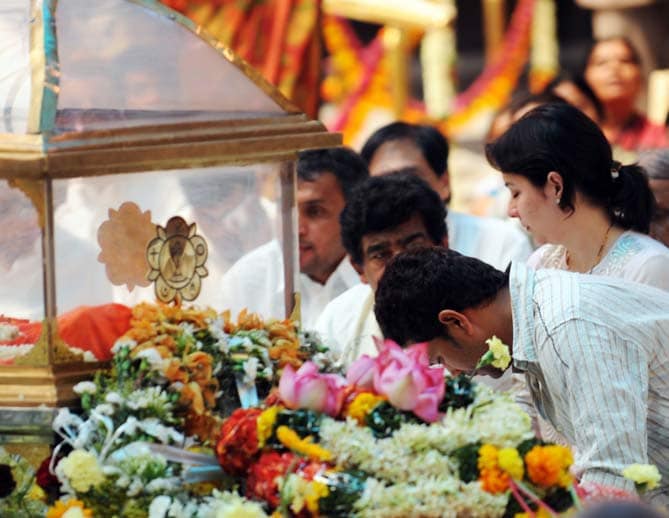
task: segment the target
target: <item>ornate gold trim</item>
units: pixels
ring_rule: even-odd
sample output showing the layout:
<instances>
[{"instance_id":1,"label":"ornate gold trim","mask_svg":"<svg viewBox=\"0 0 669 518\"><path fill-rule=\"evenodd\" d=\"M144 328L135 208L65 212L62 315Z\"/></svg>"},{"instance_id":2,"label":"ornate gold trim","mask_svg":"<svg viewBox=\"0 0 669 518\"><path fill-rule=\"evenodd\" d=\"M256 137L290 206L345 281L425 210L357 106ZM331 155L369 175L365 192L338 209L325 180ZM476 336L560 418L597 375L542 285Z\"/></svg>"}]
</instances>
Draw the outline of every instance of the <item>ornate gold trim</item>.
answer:
<instances>
[{"instance_id":1,"label":"ornate gold trim","mask_svg":"<svg viewBox=\"0 0 669 518\"><path fill-rule=\"evenodd\" d=\"M42 405L49 407L77 404L79 397L73 392L73 387L80 381L91 378L95 371L106 366L106 364L95 362L90 363L78 362L63 364L46 367L7 366L0 369L0 407L32 407Z\"/></svg>"}]
</instances>

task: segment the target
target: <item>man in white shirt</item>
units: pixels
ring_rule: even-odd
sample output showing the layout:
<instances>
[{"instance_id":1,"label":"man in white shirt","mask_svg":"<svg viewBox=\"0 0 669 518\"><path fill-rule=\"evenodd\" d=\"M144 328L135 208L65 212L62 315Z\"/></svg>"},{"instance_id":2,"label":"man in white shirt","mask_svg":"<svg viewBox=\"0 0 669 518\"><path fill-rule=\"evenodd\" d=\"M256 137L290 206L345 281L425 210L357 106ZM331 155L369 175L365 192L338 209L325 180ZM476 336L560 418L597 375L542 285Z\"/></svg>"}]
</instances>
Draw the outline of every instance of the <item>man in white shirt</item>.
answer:
<instances>
[{"instance_id":1,"label":"man in white shirt","mask_svg":"<svg viewBox=\"0 0 669 518\"><path fill-rule=\"evenodd\" d=\"M431 126L411 124L403 122L394 122L379 129L370 136L361 150L361 156L368 163L371 176L378 176L410 167L437 192L445 203L449 202L451 194L447 163L449 150L447 141L437 129ZM532 252L532 246L528 237L512 223L494 218L485 218L457 212L449 211L447 221L450 248L463 254L477 258L500 269L505 269L512 260L525 261Z\"/></svg>"},{"instance_id":2,"label":"man in white shirt","mask_svg":"<svg viewBox=\"0 0 669 518\"><path fill-rule=\"evenodd\" d=\"M341 216L342 241L349 255L351 262L363 282L351 288L330 302L317 321L316 328L333 355L347 366L363 354L376 356L377 352L373 338L383 338L373 312L374 292L387 263L400 252L418 246L435 245L448 246L445 221L446 210L438 194L425 182L413 174L406 172L370 178L358 186L349 198Z\"/></svg>"},{"instance_id":3,"label":"man in white shirt","mask_svg":"<svg viewBox=\"0 0 669 518\"><path fill-rule=\"evenodd\" d=\"M300 275L297 288L301 296L301 310L302 326L307 329L312 328L323 309L329 301L359 282L358 275L346 257L346 252L341 241L339 217L349 195L354 187L368 177L367 166L355 152L347 148L334 148L301 152L297 164L297 196ZM225 307L231 309L234 317L243 307L267 317L281 318L285 316L284 277L282 252L278 241L271 241L244 256L224 275L222 289Z\"/></svg>"},{"instance_id":4,"label":"man in white shirt","mask_svg":"<svg viewBox=\"0 0 669 518\"><path fill-rule=\"evenodd\" d=\"M431 359L441 361L452 371L472 371L487 348L485 340L495 335L510 345L514 369L526 373L527 383L538 411L565 437L575 450L575 473L580 480L634 491L634 484L622 476L623 469L632 463L655 464L664 478L662 485L647 496L652 502L669 503L669 339L669 293L650 287L613 278L546 269L536 272L525 265L515 262L507 274L477 260L451 251L433 248L399 255L386 269L377 289L375 313L381 328L387 336L402 344L427 340ZM499 375L500 371L488 367L486 373Z\"/></svg>"}]
</instances>

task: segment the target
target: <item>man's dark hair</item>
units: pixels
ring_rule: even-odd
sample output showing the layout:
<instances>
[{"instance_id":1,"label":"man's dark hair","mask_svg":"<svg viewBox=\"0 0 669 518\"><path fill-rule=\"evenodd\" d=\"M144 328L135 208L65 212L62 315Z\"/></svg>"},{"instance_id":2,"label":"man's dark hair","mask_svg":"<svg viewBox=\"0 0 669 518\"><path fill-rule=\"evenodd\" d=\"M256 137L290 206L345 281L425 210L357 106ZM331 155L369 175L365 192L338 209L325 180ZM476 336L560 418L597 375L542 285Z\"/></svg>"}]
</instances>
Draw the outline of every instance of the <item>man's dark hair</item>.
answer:
<instances>
[{"instance_id":1,"label":"man's dark hair","mask_svg":"<svg viewBox=\"0 0 669 518\"><path fill-rule=\"evenodd\" d=\"M393 259L387 267L379 283L375 296L375 313L383 335L402 345L430 340L445 335L445 330L438 318L440 310L449 309L460 312L466 309L480 307L491 302L500 290L508 285L508 275L481 261L441 247L434 247L404 252Z\"/></svg>"},{"instance_id":2,"label":"man's dark hair","mask_svg":"<svg viewBox=\"0 0 669 518\"><path fill-rule=\"evenodd\" d=\"M300 181L313 181L321 175L327 173L333 174L337 179L346 201L355 186L369 177L369 172L366 164L356 152L346 147L331 148L303 151L299 153L297 164L297 176Z\"/></svg>"},{"instance_id":3,"label":"man's dark hair","mask_svg":"<svg viewBox=\"0 0 669 518\"><path fill-rule=\"evenodd\" d=\"M368 234L392 229L406 222L416 213L420 216L430 238L434 244L441 244L447 232L445 223L446 209L438 194L423 180L419 178L414 168L404 168L399 171L379 177L372 177L358 185L349 198L340 218L343 245L354 263L363 264L362 237Z\"/></svg>"},{"instance_id":4,"label":"man's dark hair","mask_svg":"<svg viewBox=\"0 0 669 518\"><path fill-rule=\"evenodd\" d=\"M430 167L439 178L447 171L447 165L449 150L448 142L438 129L427 125L410 124L405 122L395 122L377 129L368 139L362 149L360 155L368 165L379 147L387 142L401 140L407 140L415 144Z\"/></svg>"}]
</instances>

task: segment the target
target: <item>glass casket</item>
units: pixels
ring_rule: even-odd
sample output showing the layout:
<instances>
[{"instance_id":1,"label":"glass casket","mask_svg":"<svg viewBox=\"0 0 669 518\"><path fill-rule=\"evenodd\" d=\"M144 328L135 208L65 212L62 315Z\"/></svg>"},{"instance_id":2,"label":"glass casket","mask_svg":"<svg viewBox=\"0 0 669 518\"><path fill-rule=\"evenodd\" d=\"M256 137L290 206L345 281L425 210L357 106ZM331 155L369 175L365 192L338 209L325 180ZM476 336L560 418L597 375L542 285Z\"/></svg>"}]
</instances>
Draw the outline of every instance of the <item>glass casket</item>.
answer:
<instances>
[{"instance_id":1,"label":"glass casket","mask_svg":"<svg viewBox=\"0 0 669 518\"><path fill-rule=\"evenodd\" d=\"M239 257L260 246L277 246L283 258L287 315L292 309L297 253L294 164L298 150L339 145L339 136L327 132L320 123L307 119L256 73L190 21L151 0L4 0L0 12L0 99L4 108L0 128L0 383L0 442L10 442L18 437L49 435L49 409L76 400L71 386L89 374L108 353L104 339L93 348L77 343L96 332L96 319L115 318L115 302L128 307L140 301L189 301L223 310L232 295L218 289L222 275Z\"/></svg>"}]
</instances>

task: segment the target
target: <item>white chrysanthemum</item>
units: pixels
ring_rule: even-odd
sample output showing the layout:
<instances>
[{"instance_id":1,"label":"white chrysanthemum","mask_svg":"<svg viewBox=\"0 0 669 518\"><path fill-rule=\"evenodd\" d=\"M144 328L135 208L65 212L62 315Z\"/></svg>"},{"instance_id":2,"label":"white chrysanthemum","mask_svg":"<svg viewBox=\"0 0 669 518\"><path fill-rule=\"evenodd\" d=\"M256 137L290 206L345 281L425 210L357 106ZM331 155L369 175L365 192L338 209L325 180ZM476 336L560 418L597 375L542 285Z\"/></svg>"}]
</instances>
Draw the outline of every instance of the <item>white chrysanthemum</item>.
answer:
<instances>
[{"instance_id":1,"label":"white chrysanthemum","mask_svg":"<svg viewBox=\"0 0 669 518\"><path fill-rule=\"evenodd\" d=\"M73 387L73 391L77 394L81 395L84 394L95 394L97 390L97 386L94 382L88 381L83 381L78 383Z\"/></svg>"},{"instance_id":2,"label":"white chrysanthemum","mask_svg":"<svg viewBox=\"0 0 669 518\"><path fill-rule=\"evenodd\" d=\"M149 518L165 518L167 514L170 509L172 503L172 499L167 496L159 496L153 499L149 507Z\"/></svg>"}]
</instances>

